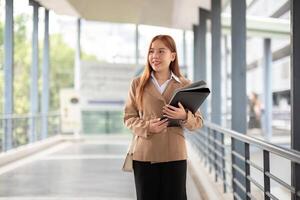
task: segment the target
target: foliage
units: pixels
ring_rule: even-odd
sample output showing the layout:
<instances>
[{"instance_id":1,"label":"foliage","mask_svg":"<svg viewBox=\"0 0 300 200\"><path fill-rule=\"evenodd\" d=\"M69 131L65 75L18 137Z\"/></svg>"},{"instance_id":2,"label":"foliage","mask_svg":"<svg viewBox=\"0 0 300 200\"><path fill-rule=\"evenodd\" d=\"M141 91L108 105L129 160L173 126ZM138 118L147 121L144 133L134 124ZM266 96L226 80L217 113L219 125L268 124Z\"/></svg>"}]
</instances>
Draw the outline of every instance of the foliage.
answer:
<instances>
[{"instance_id":1,"label":"foliage","mask_svg":"<svg viewBox=\"0 0 300 200\"><path fill-rule=\"evenodd\" d=\"M61 35L52 35L50 39L50 80L50 110L59 110L59 94L60 88L73 87L74 73L73 67L74 65L74 61L75 51L70 47L65 44Z\"/></svg>"},{"instance_id":2,"label":"foliage","mask_svg":"<svg viewBox=\"0 0 300 200\"><path fill-rule=\"evenodd\" d=\"M30 18L26 15L19 15L14 18L14 70L13 68L14 74L14 97L13 95L14 101L14 113L20 114L29 113L29 99L30 75L31 52L32 49L30 41L27 40L26 29L26 23Z\"/></svg>"},{"instance_id":3,"label":"foliage","mask_svg":"<svg viewBox=\"0 0 300 200\"><path fill-rule=\"evenodd\" d=\"M21 14L14 18L14 113L19 114L24 114L29 113L30 103L30 86L31 82L30 78L32 58L32 51L31 42L26 35L28 31L26 26L29 19L30 20L29 16L25 14ZM62 35L58 34L50 35L50 66L49 70L50 100L49 110L54 111L59 109L59 94L60 88L68 88L73 87L74 73L74 61L75 51L63 41ZM39 90L41 95L42 87L42 77L43 45L42 39L39 43ZM3 86L4 82L3 77L3 71L1 68L0 75L0 113L3 113ZM0 60L3 64L3 23L0 22ZM82 59L87 60L97 60L95 56L89 55L82 53Z\"/></svg>"}]
</instances>

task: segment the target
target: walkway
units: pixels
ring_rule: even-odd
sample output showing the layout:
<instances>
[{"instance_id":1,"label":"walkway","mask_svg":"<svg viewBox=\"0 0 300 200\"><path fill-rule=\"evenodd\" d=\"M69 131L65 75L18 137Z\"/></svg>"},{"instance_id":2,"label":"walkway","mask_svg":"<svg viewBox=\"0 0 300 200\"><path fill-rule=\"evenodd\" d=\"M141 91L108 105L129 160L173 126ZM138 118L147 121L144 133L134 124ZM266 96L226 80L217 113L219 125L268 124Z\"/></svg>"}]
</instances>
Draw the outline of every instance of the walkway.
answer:
<instances>
[{"instance_id":1,"label":"walkway","mask_svg":"<svg viewBox=\"0 0 300 200\"><path fill-rule=\"evenodd\" d=\"M77 142L65 142L32 156L0 168L0 199L15 200L72 200L131 200L135 199L135 194L134 183L132 173L125 173L120 170L130 137L122 135L104 135L97 137L89 137ZM188 176L187 186L189 200L196 200L201 199L194 184L189 175Z\"/></svg>"}]
</instances>

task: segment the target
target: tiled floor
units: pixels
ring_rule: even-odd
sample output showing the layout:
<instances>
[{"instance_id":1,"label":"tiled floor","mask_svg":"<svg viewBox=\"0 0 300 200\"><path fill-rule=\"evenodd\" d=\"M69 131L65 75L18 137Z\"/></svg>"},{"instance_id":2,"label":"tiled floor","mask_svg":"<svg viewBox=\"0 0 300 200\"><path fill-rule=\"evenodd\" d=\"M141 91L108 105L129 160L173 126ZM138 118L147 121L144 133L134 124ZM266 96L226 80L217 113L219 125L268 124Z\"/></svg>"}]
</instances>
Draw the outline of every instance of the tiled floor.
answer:
<instances>
[{"instance_id":1,"label":"tiled floor","mask_svg":"<svg viewBox=\"0 0 300 200\"><path fill-rule=\"evenodd\" d=\"M125 137L117 138L109 138L101 137L101 138L66 144L58 148L54 147L46 153L32 158L22 163L17 163L17 166L10 165L10 168L0 170L0 199L17 200L98 200L124 200L135 199L135 195L134 182L132 173L125 173L121 171L121 167L126 150L129 138ZM200 198L195 191L195 187L192 182L189 176L187 185L189 198L191 200L195 200Z\"/></svg>"}]
</instances>

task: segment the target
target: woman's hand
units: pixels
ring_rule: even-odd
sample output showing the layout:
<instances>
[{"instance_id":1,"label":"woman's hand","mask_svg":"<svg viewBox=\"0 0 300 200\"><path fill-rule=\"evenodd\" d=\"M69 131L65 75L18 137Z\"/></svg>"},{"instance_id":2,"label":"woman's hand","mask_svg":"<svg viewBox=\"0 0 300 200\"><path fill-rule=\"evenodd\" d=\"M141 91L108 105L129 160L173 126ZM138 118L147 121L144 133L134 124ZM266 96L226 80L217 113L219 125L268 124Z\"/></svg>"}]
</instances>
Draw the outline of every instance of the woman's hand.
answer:
<instances>
[{"instance_id":1,"label":"woman's hand","mask_svg":"<svg viewBox=\"0 0 300 200\"><path fill-rule=\"evenodd\" d=\"M149 131L150 132L155 134L162 133L167 129L168 121L168 119L167 118L162 120L159 119L161 118L155 118L157 119L152 119L150 120Z\"/></svg>"},{"instance_id":2,"label":"woman's hand","mask_svg":"<svg viewBox=\"0 0 300 200\"><path fill-rule=\"evenodd\" d=\"M163 107L163 112L165 117L172 119L186 120L187 118L187 114L184 108L180 102L178 104L179 108L172 106L168 104Z\"/></svg>"}]
</instances>

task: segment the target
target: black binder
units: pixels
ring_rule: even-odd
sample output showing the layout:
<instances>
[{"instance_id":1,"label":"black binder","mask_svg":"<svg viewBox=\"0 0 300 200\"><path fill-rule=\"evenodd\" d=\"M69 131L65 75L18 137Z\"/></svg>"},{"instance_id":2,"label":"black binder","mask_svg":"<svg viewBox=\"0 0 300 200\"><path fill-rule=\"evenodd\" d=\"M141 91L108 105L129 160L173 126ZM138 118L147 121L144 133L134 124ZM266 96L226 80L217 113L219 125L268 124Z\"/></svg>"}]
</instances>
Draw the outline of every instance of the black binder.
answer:
<instances>
[{"instance_id":1,"label":"black binder","mask_svg":"<svg viewBox=\"0 0 300 200\"><path fill-rule=\"evenodd\" d=\"M207 86L205 81L201 80L193 83L185 87L175 90L175 91L169 103L171 105L175 107L178 107L178 102L180 102L183 106L185 108L189 110L193 113L195 113L199 108L210 93L210 89ZM179 121L180 120L170 119L168 121L168 127L180 126ZM161 120L165 118L166 117L162 117Z\"/></svg>"}]
</instances>

